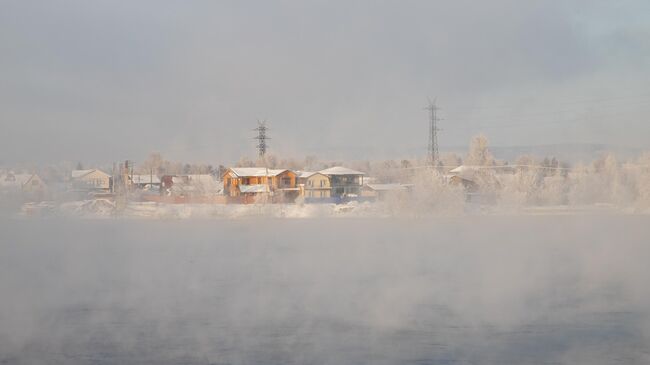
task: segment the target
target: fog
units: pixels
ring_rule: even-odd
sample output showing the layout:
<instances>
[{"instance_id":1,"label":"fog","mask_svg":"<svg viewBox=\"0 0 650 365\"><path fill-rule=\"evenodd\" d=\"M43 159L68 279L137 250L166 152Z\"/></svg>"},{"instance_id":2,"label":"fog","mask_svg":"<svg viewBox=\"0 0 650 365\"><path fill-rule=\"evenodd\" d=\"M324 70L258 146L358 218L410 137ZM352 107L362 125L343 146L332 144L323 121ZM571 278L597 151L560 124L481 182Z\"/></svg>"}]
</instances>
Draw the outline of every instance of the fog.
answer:
<instances>
[{"instance_id":1,"label":"fog","mask_svg":"<svg viewBox=\"0 0 650 365\"><path fill-rule=\"evenodd\" d=\"M65 0L56 2L7 0L0 9L0 364L646 364L650 363L650 152L650 67L650 3L646 0L596 1L591 0L401 1L102 1ZM260 167L253 175L226 180L231 167ZM346 173L314 184L309 177L333 167ZM435 139L425 106L434 100L438 108ZM257 122L267 121L269 146L262 132L254 139Z\"/></svg>"},{"instance_id":2,"label":"fog","mask_svg":"<svg viewBox=\"0 0 650 365\"><path fill-rule=\"evenodd\" d=\"M648 225L646 216L593 215L577 216L473 216L458 218L382 219L270 219L163 221L105 220L2 220L0 229L0 364L120 364L127 363L150 364L363 364L429 364L647 364L650 360L650 310Z\"/></svg>"}]
</instances>

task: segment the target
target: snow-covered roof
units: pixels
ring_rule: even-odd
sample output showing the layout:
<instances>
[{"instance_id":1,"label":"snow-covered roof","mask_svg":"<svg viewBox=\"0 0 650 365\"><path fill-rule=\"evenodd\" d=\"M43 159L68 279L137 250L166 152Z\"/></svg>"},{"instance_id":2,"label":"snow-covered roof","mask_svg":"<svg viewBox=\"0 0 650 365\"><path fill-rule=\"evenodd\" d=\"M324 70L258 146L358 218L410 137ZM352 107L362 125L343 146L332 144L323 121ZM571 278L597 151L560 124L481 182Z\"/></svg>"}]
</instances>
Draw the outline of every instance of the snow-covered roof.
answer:
<instances>
[{"instance_id":1,"label":"snow-covered roof","mask_svg":"<svg viewBox=\"0 0 650 365\"><path fill-rule=\"evenodd\" d=\"M74 178L80 178L96 171L104 175L109 176L111 176L101 170L95 169L86 169L82 170L73 170L71 173L71 177Z\"/></svg>"},{"instance_id":2,"label":"snow-covered roof","mask_svg":"<svg viewBox=\"0 0 650 365\"><path fill-rule=\"evenodd\" d=\"M308 171L298 171L296 172L299 178L307 178L313 175L318 172Z\"/></svg>"},{"instance_id":3,"label":"snow-covered roof","mask_svg":"<svg viewBox=\"0 0 650 365\"><path fill-rule=\"evenodd\" d=\"M449 172L453 174L456 173L461 173L463 172L473 170L469 167L464 165L461 165L457 167L449 171Z\"/></svg>"},{"instance_id":4,"label":"snow-covered roof","mask_svg":"<svg viewBox=\"0 0 650 365\"><path fill-rule=\"evenodd\" d=\"M302 172L297 176L300 178L308 178L315 175L322 175L326 177L327 177L326 175L321 172Z\"/></svg>"},{"instance_id":5,"label":"snow-covered roof","mask_svg":"<svg viewBox=\"0 0 650 365\"><path fill-rule=\"evenodd\" d=\"M269 191L267 185L259 184L255 185L239 185L239 189L241 193L265 193Z\"/></svg>"},{"instance_id":6,"label":"snow-covered roof","mask_svg":"<svg viewBox=\"0 0 650 365\"><path fill-rule=\"evenodd\" d=\"M136 184L149 184L151 183L156 184L160 184L161 181L157 175L132 175L131 178L132 182Z\"/></svg>"},{"instance_id":7,"label":"snow-covered roof","mask_svg":"<svg viewBox=\"0 0 650 365\"><path fill-rule=\"evenodd\" d=\"M456 176L466 180L473 181L477 172L477 168L473 166L468 166L462 165L449 171L450 177Z\"/></svg>"},{"instance_id":8,"label":"snow-covered roof","mask_svg":"<svg viewBox=\"0 0 650 365\"><path fill-rule=\"evenodd\" d=\"M327 175L365 175L365 173L340 166L336 166L324 170L318 171L322 174Z\"/></svg>"},{"instance_id":9,"label":"snow-covered roof","mask_svg":"<svg viewBox=\"0 0 650 365\"><path fill-rule=\"evenodd\" d=\"M240 177L254 177L271 176L275 176L279 175L284 172L290 170L284 169L267 169L263 167L251 167L249 168L229 168L233 173Z\"/></svg>"},{"instance_id":10,"label":"snow-covered roof","mask_svg":"<svg viewBox=\"0 0 650 365\"><path fill-rule=\"evenodd\" d=\"M390 183L386 184L367 184L366 186L372 190L377 191L402 191L407 189L407 186L401 184L393 183Z\"/></svg>"}]
</instances>

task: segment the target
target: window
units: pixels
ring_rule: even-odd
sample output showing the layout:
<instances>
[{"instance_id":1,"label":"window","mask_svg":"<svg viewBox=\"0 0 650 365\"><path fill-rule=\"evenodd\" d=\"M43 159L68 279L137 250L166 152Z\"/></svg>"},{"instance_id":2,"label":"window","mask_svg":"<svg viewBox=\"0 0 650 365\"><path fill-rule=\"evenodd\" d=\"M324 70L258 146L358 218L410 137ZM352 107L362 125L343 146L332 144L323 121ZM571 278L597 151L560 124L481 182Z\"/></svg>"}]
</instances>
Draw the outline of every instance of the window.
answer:
<instances>
[{"instance_id":1,"label":"window","mask_svg":"<svg viewBox=\"0 0 650 365\"><path fill-rule=\"evenodd\" d=\"M282 185L285 186L290 186L291 184L291 178L289 177L286 177L282 178Z\"/></svg>"}]
</instances>

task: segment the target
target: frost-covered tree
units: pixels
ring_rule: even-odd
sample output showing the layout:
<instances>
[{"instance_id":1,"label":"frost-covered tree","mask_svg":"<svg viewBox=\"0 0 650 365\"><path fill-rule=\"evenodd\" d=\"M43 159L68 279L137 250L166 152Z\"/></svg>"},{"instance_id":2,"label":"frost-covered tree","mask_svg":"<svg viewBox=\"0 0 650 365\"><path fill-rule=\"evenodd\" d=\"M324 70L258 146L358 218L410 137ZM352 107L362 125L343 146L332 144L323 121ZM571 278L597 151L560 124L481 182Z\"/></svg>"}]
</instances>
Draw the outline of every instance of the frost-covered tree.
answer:
<instances>
[{"instance_id":1,"label":"frost-covered tree","mask_svg":"<svg viewBox=\"0 0 650 365\"><path fill-rule=\"evenodd\" d=\"M164 160L160 152L152 152L144 162L138 167L140 173L147 174L153 171L154 174L161 175L165 172L163 170Z\"/></svg>"},{"instance_id":2,"label":"frost-covered tree","mask_svg":"<svg viewBox=\"0 0 650 365\"><path fill-rule=\"evenodd\" d=\"M465 199L465 192L462 186L452 185L435 169L419 169L414 171L412 191L406 194L400 195L398 199L389 202L389 211L396 214L423 216L424 215L437 215L462 214L464 207Z\"/></svg>"},{"instance_id":3,"label":"frost-covered tree","mask_svg":"<svg viewBox=\"0 0 650 365\"><path fill-rule=\"evenodd\" d=\"M650 209L650 152L646 152L638 158L633 166L629 167L630 173L632 176L636 194L636 204L638 208L644 209Z\"/></svg>"},{"instance_id":4,"label":"frost-covered tree","mask_svg":"<svg viewBox=\"0 0 650 365\"><path fill-rule=\"evenodd\" d=\"M465 165L474 166L490 166L494 165L494 158L488 148L488 141L487 137L481 134L472 138L469 149L467 157L465 160Z\"/></svg>"}]
</instances>

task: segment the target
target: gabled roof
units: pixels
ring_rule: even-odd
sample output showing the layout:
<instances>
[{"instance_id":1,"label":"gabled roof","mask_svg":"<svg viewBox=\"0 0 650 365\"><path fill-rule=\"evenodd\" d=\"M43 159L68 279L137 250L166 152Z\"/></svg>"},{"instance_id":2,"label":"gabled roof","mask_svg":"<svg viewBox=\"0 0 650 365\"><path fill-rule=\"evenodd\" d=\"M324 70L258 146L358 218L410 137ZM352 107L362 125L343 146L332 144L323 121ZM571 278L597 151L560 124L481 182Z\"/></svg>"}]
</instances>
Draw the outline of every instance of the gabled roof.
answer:
<instances>
[{"instance_id":1,"label":"gabled roof","mask_svg":"<svg viewBox=\"0 0 650 365\"><path fill-rule=\"evenodd\" d=\"M96 169L86 169L84 170L74 170L71 172L71 176L73 179L80 178L94 172L98 172L106 176L110 176L110 175L100 170Z\"/></svg>"},{"instance_id":2,"label":"gabled roof","mask_svg":"<svg viewBox=\"0 0 650 365\"><path fill-rule=\"evenodd\" d=\"M449 171L450 175L455 176L456 176L465 180L472 181L473 181L478 171L478 168L474 166L469 166L461 165Z\"/></svg>"},{"instance_id":3,"label":"gabled roof","mask_svg":"<svg viewBox=\"0 0 650 365\"><path fill-rule=\"evenodd\" d=\"M318 171L322 174L331 176L332 175L365 175L365 173L340 166L336 166L324 170Z\"/></svg>"},{"instance_id":4,"label":"gabled roof","mask_svg":"<svg viewBox=\"0 0 650 365\"><path fill-rule=\"evenodd\" d=\"M309 171L296 171L298 178L307 178L311 176L317 172Z\"/></svg>"},{"instance_id":5,"label":"gabled roof","mask_svg":"<svg viewBox=\"0 0 650 365\"><path fill-rule=\"evenodd\" d=\"M453 174L456 173L460 173L471 170L470 168L464 165L461 165L457 167L449 171L449 172Z\"/></svg>"},{"instance_id":6,"label":"gabled roof","mask_svg":"<svg viewBox=\"0 0 650 365\"><path fill-rule=\"evenodd\" d=\"M302 172L297 176L300 178L307 178L311 177L315 175L322 175L326 177L328 176L326 175L321 172Z\"/></svg>"},{"instance_id":7,"label":"gabled roof","mask_svg":"<svg viewBox=\"0 0 650 365\"><path fill-rule=\"evenodd\" d=\"M292 171L287 169L267 169L263 167L252 167L248 168L244 167L245 168L230 168L229 170L239 177L260 177L267 176L271 177L280 175L286 171Z\"/></svg>"}]
</instances>

